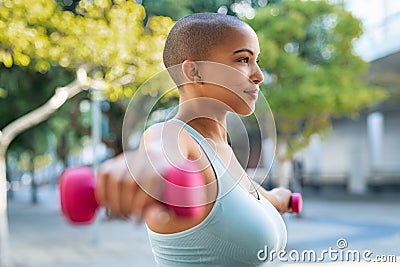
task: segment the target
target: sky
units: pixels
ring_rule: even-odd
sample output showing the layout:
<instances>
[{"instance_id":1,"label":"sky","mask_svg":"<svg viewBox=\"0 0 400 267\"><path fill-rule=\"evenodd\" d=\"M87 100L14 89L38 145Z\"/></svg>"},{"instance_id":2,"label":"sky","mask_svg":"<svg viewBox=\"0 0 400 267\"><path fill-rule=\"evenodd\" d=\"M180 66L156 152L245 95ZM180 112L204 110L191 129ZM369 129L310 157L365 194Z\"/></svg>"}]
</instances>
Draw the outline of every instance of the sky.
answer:
<instances>
[{"instance_id":1,"label":"sky","mask_svg":"<svg viewBox=\"0 0 400 267\"><path fill-rule=\"evenodd\" d=\"M377 27L383 23L385 18L389 17L400 17L400 0L346 0L345 3L346 8L352 12L355 16L363 20L366 27Z\"/></svg>"},{"instance_id":2,"label":"sky","mask_svg":"<svg viewBox=\"0 0 400 267\"><path fill-rule=\"evenodd\" d=\"M364 35L355 43L356 53L360 54L366 61L371 61L383 56L400 51L400 24L400 0L344 0L346 9L352 12L354 16L362 20L364 28Z\"/></svg>"}]
</instances>

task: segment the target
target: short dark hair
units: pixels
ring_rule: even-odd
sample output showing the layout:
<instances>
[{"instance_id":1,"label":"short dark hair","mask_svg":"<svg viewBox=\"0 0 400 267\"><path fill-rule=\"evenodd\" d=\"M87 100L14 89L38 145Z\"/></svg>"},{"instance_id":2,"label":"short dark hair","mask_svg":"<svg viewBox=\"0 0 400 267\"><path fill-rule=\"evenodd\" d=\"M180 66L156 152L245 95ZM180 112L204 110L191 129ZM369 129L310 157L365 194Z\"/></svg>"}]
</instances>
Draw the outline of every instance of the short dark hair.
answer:
<instances>
[{"instance_id":1,"label":"short dark hair","mask_svg":"<svg viewBox=\"0 0 400 267\"><path fill-rule=\"evenodd\" d=\"M233 16L216 13L197 13L189 15L178 20L172 28L166 40L166 41L163 53L163 61L166 68L168 68L182 63L186 60L205 61L209 55L209 51L215 46L225 39L232 29L248 25L243 21Z\"/></svg>"}]
</instances>

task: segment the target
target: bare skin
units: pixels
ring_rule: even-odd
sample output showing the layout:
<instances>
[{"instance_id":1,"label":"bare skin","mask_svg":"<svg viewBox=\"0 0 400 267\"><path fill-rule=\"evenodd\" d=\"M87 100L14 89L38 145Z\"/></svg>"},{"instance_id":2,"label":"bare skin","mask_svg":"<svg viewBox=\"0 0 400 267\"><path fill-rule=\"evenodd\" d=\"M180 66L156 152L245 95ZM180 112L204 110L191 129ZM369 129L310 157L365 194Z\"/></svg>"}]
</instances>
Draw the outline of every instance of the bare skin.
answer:
<instances>
[{"instance_id":1,"label":"bare skin","mask_svg":"<svg viewBox=\"0 0 400 267\"><path fill-rule=\"evenodd\" d=\"M150 229L159 233L176 233L190 228L200 223L209 213L214 205L217 194L216 178L209 161L200 147L187 132L174 122L167 122L152 126L144 133L138 151L126 153L125 158L121 155L103 163L99 171L98 182L96 188L96 198L100 204L108 207L112 213L127 216L134 215L139 221L143 218ZM213 48L207 60L212 62L221 63L213 65L187 60L182 65L182 69L186 82L179 90L180 94L180 103L177 118L188 123L208 140L233 176L237 178L241 185L249 191L249 197L256 197L253 186L245 176L245 172L240 165L227 141L226 118L228 112L233 112L245 116L250 115L254 110L260 83L263 81L264 77L257 63L257 57L260 52L257 36L250 27L240 27L232 31L231 37L225 40L218 46ZM203 214L194 218L179 217L168 211L160 201L163 182L160 176L171 165L181 162L186 158L196 159L206 183L210 185L207 190L208 203L205 207ZM281 213L288 212L291 192L283 188L277 188L269 191L258 186L258 192L271 202Z\"/></svg>"}]
</instances>

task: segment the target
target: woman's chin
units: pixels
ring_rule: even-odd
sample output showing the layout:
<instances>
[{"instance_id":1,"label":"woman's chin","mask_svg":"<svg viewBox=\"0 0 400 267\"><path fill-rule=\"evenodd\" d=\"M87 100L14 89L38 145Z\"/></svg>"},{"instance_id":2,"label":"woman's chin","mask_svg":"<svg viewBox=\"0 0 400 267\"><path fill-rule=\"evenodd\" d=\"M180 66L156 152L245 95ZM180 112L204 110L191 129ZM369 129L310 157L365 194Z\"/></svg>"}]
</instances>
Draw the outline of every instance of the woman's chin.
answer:
<instances>
[{"instance_id":1,"label":"woman's chin","mask_svg":"<svg viewBox=\"0 0 400 267\"><path fill-rule=\"evenodd\" d=\"M238 109L235 113L239 114L238 115L246 117L249 116L254 113L255 109L255 106L246 106L248 107L244 107L239 110Z\"/></svg>"}]
</instances>

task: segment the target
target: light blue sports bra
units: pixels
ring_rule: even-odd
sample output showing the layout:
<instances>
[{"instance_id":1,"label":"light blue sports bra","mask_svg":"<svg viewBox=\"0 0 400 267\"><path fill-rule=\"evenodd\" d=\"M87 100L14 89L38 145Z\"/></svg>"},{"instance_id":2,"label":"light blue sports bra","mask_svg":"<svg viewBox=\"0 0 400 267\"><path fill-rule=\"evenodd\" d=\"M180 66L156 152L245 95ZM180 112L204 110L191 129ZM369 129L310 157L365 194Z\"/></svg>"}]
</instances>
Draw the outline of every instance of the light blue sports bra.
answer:
<instances>
[{"instance_id":1,"label":"light blue sports bra","mask_svg":"<svg viewBox=\"0 0 400 267\"><path fill-rule=\"evenodd\" d=\"M279 251L285 248L287 240L287 234L285 225L281 216L272 204L261 195L259 201L254 197L233 178L218 155L205 138L190 126L179 120L172 120L183 126L202 148L206 154L215 172L218 184L218 196L210 213L201 223L187 230L171 234L162 234L154 232L147 228L151 246L157 265L163 267L188 266L203 266L228 267L265 266L269 265L261 251L267 247L269 252L273 250Z\"/></svg>"}]
</instances>

